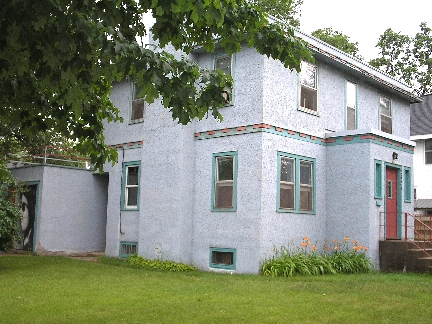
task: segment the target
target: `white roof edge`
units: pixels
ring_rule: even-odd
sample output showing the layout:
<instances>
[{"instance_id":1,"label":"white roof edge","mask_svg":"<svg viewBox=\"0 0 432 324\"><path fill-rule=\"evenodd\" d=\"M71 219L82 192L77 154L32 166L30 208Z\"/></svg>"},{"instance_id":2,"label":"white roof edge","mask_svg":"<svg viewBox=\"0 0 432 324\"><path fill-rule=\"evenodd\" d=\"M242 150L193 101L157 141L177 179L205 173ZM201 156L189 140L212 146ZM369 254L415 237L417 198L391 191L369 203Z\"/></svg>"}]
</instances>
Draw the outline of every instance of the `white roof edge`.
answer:
<instances>
[{"instance_id":1,"label":"white roof edge","mask_svg":"<svg viewBox=\"0 0 432 324\"><path fill-rule=\"evenodd\" d=\"M367 134L371 134L385 138L400 142L401 143L412 146L416 146L416 143L414 141L391 134L374 129L357 129L355 130L342 131L338 132L325 133L325 138L329 138L345 136L349 136Z\"/></svg>"},{"instance_id":2,"label":"white roof edge","mask_svg":"<svg viewBox=\"0 0 432 324\"><path fill-rule=\"evenodd\" d=\"M396 79L388 74L349 54L313 36L306 33L295 27L291 26L294 31L294 35L301 38L308 43L310 47L318 49L318 53L328 56L337 62L339 62L354 70L356 70L366 77L379 82L385 87L392 88L400 93L404 96L411 97L410 101L421 102L422 100L419 96L415 94L412 88L403 82ZM269 15L269 22L275 21L282 23L287 23Z\"/></svg>"},{"instance_id":3,"label":"white roof edge","mask_svg":"<svg viewBox=\"0 0 432 324\"><path fill-rule=\"evenodd\" d=\"M325 49L328 53L342 58L347 62L355 65L359 67L376 76L378 75L386 81L391 83L396 86L406 91L411 92L412 88L405 83L398 80L386 73L351 55L321 40L298 29L293 27L296 33L300 35L301 38L307 42L317 47Z\"/></svg>"},{"instance_id":4,"label":"white roof edge","mask_svg":"<svg viewBox=\"0 0 432 324\"><path fill-rule=\"evenodd\" d=\"M410 136L410 140L414 141L417 140L428 139L432 138L432 134L424 134L420 135Z\"/></svg>"}]
</instances>

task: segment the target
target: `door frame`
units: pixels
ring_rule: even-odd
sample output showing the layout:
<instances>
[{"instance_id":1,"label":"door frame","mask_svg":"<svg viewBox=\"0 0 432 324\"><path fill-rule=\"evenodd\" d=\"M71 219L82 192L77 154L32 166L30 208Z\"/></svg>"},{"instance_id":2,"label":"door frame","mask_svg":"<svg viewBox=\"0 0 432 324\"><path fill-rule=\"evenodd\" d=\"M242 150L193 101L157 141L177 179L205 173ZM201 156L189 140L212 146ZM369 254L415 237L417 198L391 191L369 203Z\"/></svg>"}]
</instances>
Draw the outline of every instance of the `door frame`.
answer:
<instances>
[{"instance_id":1,"label":"door frame","mask_svg":"<svg viewBox=\"0 0 432 324\"><path fill-rule=\"evenodd\" d=\"M396 169L396 176L397 184L396 182L397 194L397 215L396 219L397 227L397 238L402 238L402 230L401 226L402 222L402 180L403 182L402 175L402 166L386 162L384 171L385 179L384 183L385 187L384 194L385 199L384 200L384 210L386 216L387 208L387 169L390 168ZM387 221L385 217L384 221L385 227ZM387 233L385 230L385 238L387 238Z\"/></svg>"},{"instance_id":2,"label":"door frame","mask_svg":"<svg viewBox=\"0 0 432 324\"><path fill-rule=\"evenodd\" d=\"M33 227L33 232L32 253L36 253L37 251L37 245L36 245L38 234L38 224L39 216L38 218L39 204L39 197L40 185L40 181L25 181L22 183L26 186L34 186L36 187L35 200L35 211Z\"/></svg>"}]
</instances>

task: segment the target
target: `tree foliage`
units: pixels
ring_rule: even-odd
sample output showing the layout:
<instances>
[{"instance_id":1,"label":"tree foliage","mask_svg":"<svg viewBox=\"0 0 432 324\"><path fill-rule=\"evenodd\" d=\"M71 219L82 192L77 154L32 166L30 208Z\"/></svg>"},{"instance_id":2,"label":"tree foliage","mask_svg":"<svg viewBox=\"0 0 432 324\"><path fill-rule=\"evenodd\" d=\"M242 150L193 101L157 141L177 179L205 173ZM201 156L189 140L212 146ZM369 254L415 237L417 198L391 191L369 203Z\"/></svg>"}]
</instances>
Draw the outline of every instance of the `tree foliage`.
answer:
<instances>
[{"instance_id":1,"label":"tree foliage","mask_svg":"<svg viewBox=\"0 0 432 324\"><path fill-rule=\"evenodd\" d=\"M359 55L358 42L351 42L349 36L345 35L338 31L333 30L331 26L330 28L319 29L312 32L311 35L349 54L360 59L364 59Z\"/></svg>"},{"instance_id":2,"label":"tree foliage","mask_svg":"<svg viewBox=\"0 0 432 324\"><path fill-rule=\"evenodd\" d=\"M4 154L12 148L29 147L29 141L36 141L40 134L54 134L75 144L75 149L82 154L87 154L95 168L100 170L107 161L116 162L117 152L104 144L103 121L121 121L118 111L110 100L110 92L113 82L133 78L142 89L140 95L148 104L160 99L164 107L170 110L173 118L183 125L196 118L201 119L211 113L216 119L222 119L218 109L225 104L224 90L231 85L232 80L222 72L202 69L184 55L180 58L163 50L168 44L188 55L196 46L210 52L218 48L229 53L238 52L243 44L255 48L260 53L281 61L285 67L299 71L301 60L314 60L305 43L294 36L294 31L285 23L269 23L267 16L248 0L66 0L10 0L3 1L0 10L0 112L2 118L0 129L0 164L6 173ZM140 41L146 34L146 27L142 19L144 12L150 12L155 19L152 31L154 39L158 42L158 47L146 46ZM5 174L0 181L8 182L9 177Z\"/></svg>"},{"instance_id":3,"label":"tree foliage","mask_svg":"<svg viewBox=\"0 0 432 324\"><path fill-rule=\"evenodd\" d=\"M211 52L218 46L229 53L239 51L242 43L255 47L259 52L281 61L287 68L299 70L301 59L311 60L311 55L304 43L294 37L293 30L283 24L269 24L264 14L247 0L200 1L186 0L99 0L43 0L35 1L11 0L0 6L0 85L1 111L3 127L1 136L10 135L8 131L18 127L23 138L33 136L41 131L53 130L63 136L76 141L78 151L89 154L96 168L100 168L106 160L115 161L116 152L104 144L102 120L121 120L109 97L112 82L132 76L143 89L141 94L149 104L159 97L179 123L185 124L196 118L202 118L210 112L214 117L222 119L217 107L224 106L223 88L230 83L230 78L219 71L208 71L200 69L196 64L184 58L179 59L161 49L170 42L175 49L188 53L198 45ZM156 21L152 29L154 38L159 42L160 48L144 47L136 40L145 36L145 27L141 15L147 11L151 12Z\"/></svg>"},{"instance_id":4,"label":"tree foliage","mask_svg":"<svg viewBox=\"0 0 432 324\"><path fill-rule=\"evenodd\" d=\"M12 188L18 188L18 184L14 178L11 175L5 164L0 164L0 177L3 181L0 184L0 251L7 252L13 248L15 243L18 239L21 231L20 225L21 214L17 205L10 198L10 194L13 194ZM8 186L5 185L7 182Z\"/></svg>"},{"instance_id":5,"label":"tree foliage","mask_svg":"<svg viewBox=\"0 0 432 324\"><path fill-rule=\"evenodd\" d=\"M432 89L432 31L424 21L420 25L420 31L413 37L396 32L389 28L380 36L376 47L380 49L379 57L370 61L371 65L380 69L398 79L413 87L416 92L420 96L431 93Z\"/></svg>"},{"instance_id":6,"label":"tree foliage","mask_svg":"<svg viewBox=\"0 0 432 324\"><path fill-rule=\"evenodd\" d=\"M301 6L304 1L302 0L251 0L251 2L257 6L260 10L280 20L288 22L291 26L299 28L300 26Z\"/></svg>"}]
</instances>

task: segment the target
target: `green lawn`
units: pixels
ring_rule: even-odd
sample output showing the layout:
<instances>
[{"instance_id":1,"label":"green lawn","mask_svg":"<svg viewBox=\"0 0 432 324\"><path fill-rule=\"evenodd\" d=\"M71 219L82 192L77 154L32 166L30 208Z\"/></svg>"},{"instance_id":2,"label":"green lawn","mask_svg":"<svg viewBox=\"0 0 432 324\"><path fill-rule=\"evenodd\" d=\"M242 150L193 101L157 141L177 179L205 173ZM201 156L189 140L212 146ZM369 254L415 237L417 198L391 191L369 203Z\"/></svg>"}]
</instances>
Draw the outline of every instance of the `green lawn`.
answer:
<instances>
[{"instance_id":1,"label":"green lawn","mask_svg":"<svg viewBox=\"0 0 432 324\"><path fill-rule=\"evenodd\" d=\"M206 273L201 272L175 273L116 266L116 262L95 263L58 257L16 256L0 256L0 323L237 323L430 323L432 319L432 275L400 274L331 275L284 278Z\"/></svg>"}]
</instances>

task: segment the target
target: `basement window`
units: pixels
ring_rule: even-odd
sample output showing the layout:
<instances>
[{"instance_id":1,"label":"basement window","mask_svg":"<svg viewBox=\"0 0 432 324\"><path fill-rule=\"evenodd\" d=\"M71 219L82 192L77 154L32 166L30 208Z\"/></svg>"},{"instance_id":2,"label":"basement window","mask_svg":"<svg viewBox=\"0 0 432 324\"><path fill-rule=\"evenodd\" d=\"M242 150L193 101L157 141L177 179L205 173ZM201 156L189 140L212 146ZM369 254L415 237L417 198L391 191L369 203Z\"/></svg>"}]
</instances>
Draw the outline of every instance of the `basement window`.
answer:
<instances>
[{"instance_id":1,"label":"basement window","mask_svg":"<svg viewBox=\"0 0 432 324\"><path fill-rule=\"evenodd\" d=\"M138 247L137 249L138 243L136 242L126 242L122 241L124 242L120 242L120 248L119 257L122 258L126 258L134 254L137 254L138 252Z\"/></svg>"},{"instance_id":2,"label":"basement window","mask_svg":"<svg viewBox=\"0 0 432 324\"><path fill-rule=\"evenodd\" d=\"M210 248L210 267L213 268L232 270L236 270L236 251L235 249L225 248L216 248L212 247L214 248Z\"/></svg>"}]
</instances>

